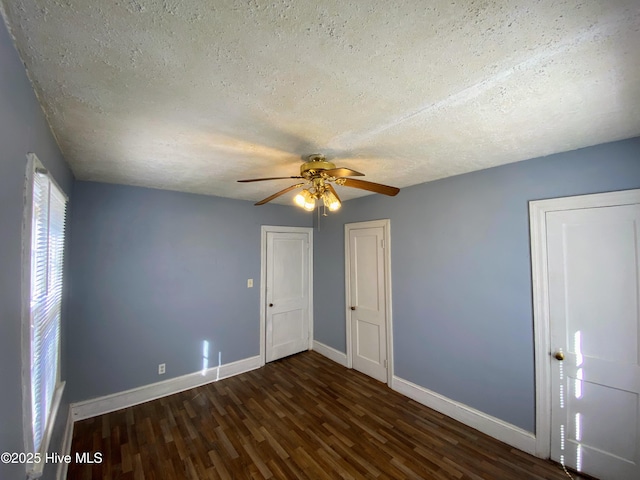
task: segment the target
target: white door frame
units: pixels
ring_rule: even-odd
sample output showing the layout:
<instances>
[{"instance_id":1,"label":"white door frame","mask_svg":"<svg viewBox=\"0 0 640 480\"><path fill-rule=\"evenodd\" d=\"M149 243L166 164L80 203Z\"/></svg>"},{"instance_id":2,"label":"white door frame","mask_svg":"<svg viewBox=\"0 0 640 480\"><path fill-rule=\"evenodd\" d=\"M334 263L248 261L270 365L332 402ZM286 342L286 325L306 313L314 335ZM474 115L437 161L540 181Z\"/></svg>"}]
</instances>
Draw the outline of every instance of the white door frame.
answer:
<instances>
[{"instance_id":1,"label":"white door frame","mask_svg":"<svg viewBox=\"0 0 640 480\"><path fill-rule=\"evenodd\" d=\"M390 219L383 219L370 221L345 224L345 307L346 329L346 345L347 367L353 369L353 355L351 341L351 321L350 308L351 304L350 289L350 259L349 234L351 229L358 229L382 227L383 231L384 247L383 252L385 272L384 271L385 293L386 340L387 356L387 385L391 388L394 372L393 365L392 306L391 260L390 223Z\"/></svg>"},{"instance_id":2,"label":"white door frame","mask_svg":"<svg viewBox=\"0 0 640 480\"><path fill-rule=\"evenodd\" d=\"M614 206L637 203L640 198L640 189L550 199L529 202L532 273L535 354L535 381L536 397L535 401L536 421L536 429L535 433L536 443L535 452L538 457L549 458L551 447L551 357L548 277L546 212Z\"/></svg>"},{"instance_id":3,"label":"white door frame","mask_svg":"<svg viewBox=\"0 0 640 480\"><path fill-rule=\"evenodd\" d=\"M266 362L266 298L267 276L266 266L267 240L267 233L273 232L278 233L304 233L308 234L309 242L308 254L309 270L309 316L309 349L312 349L313 341L313 228L309 227L297 227L277 226L263 225L261 228L261 262L260 285L260 363L262 367Z\"/></svg>"}]
</instances>

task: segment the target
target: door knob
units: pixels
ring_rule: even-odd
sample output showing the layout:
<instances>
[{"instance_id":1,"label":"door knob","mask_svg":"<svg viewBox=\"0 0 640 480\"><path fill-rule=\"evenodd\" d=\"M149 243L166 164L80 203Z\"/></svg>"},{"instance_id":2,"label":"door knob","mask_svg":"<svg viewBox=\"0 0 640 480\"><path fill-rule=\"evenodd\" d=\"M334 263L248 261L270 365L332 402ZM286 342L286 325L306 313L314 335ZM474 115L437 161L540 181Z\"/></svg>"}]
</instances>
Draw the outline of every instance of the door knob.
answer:
<instances>
[{"instance_id":1,"label":"door knob","mask_svg":"<svg viewBox=\"0 0 640 480\"><path fill-rule=\"evenodd\" d=\"M273 303L269 303L268 307L269 305L269 307L273 307Z\"/></svg>"},{"instance_id":2,"label":"door knob","mask_svg":"<svg viewBox=\"0 0 640 480\"><path fill-rule=\"evenodd\" d=\"M559 351L554 354L555 358L560 361L563 361L565 357L564 356L563 352Z\"/></svg>"},{"instance_id":3,"label":"door knob","mask_svg":"<svg viewBox=\"0 0 640 480\"><path fill-rule=\"evenodd\" d=\"M350 308L352 311L357 309L356 308L355 306L351 306Z\"/></svg>"}]
</instances>

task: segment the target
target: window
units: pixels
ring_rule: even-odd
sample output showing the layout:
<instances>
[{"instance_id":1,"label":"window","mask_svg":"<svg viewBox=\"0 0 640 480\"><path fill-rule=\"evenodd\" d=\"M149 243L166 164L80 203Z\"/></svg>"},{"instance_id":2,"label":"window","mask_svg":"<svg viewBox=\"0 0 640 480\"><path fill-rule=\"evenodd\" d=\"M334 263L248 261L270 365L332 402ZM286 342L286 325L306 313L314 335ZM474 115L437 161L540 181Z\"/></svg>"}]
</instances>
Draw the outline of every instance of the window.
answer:
<instances>
[{"instance_id":1,"label":"window","mask_svg":"<svg viewBox=\"0 0 640 480\"><path fill-rule=\"evenodd\" d=\"M35 455L34 462L27 466L30 477L36 477L40 475L64 384L60 381L59 362L61 308L63 292L63 266L65 242L65 221L67 198L34 154L29 154L26 179L25 200L23 278L24 301L23 316L23 361L25 365L23 383L25 446L27 452L40 453L40 462Z\"/></svg>"}]
</instances>

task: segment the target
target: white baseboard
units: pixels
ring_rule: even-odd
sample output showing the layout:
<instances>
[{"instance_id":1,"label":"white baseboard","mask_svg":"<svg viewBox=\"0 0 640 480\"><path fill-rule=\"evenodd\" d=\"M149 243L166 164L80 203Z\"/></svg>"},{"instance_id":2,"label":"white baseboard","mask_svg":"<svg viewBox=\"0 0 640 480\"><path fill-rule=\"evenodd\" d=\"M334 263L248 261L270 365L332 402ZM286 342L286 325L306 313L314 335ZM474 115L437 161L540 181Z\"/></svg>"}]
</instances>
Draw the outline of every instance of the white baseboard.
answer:
<instances>
[{"instance_id":1,"label":"white baseboard","mask_svg":"<svg viewBox=\"0 0 640 480\"><path fill-rule=\"evenodd\" d=\"M392 382L392 389L414 400L462 423L518 449L533 455L536 455L536 439L534 434L461 403L457 402L437 393L398 377L394 376Z\"/></svg>"},{"instance_id":2,"label":"white baseboard","mask_svg":"<svg viewBox=\"0 0 640 480\"><path fill-rule=\"evenodd\" d=\"M133 406L223 379L259 368L263 365L260 355L201 371L177 377L164 381L101 397L71 404L70 409L73 422L78 421Z\"/></svg>"},{"instance_id":3,"label":"white baseboard","mask_svg":"<svg viewBox=\"0 0 640 480\"><path fill-rule=\"evenodd\" d=\"M347 358L346 354L315 340L314 340L312 349L317 352L335 362L343 366L347 367Z\"/></svg>"},{"instance_id":4,"label":"white baseboard","mask_svg":"<svg viewBox=\"0 0 640 480\"><path fill-rule=\"evenodd\" d=\"M62 441L61 455L64 456L69 455L71 451L72 438L73 434L73 423L72 410L70 405L68 412L66 424L64 434ZM66 480L67 476L68 467L68 463L64 462L59 462L57 470L56 479L59 480Z\"/></svg>"}]
</instances>

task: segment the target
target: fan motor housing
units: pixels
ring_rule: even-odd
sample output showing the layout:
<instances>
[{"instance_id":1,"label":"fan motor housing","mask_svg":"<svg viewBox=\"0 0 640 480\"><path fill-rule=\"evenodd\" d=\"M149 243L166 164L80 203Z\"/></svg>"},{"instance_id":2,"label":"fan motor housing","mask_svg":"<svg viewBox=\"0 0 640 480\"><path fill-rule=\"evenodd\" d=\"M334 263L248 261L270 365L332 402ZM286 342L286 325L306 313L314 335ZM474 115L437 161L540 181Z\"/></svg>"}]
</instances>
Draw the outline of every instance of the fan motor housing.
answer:
<instances>
[{"instance_id":1,"label":"fan motor housing","mask_svg":"<svg viewBox=\"0 0 640 480\"><path fill-rule=\"evenodd\" d=\"M314 155L309 155L307 159L308 161L302 164L300 168L300 174L304 177L306 172L312 174L324 170L328 170L336 168L334 163L329 162L325 159L324 155L318 154L312 154Z\"/></svg>"}]
</instances>

